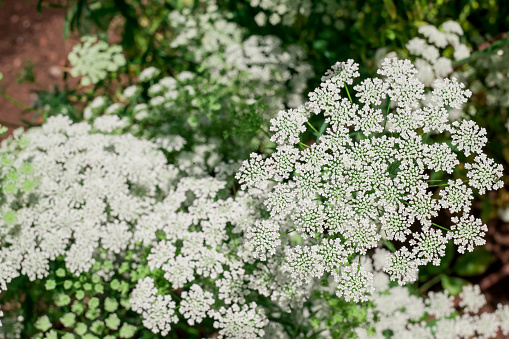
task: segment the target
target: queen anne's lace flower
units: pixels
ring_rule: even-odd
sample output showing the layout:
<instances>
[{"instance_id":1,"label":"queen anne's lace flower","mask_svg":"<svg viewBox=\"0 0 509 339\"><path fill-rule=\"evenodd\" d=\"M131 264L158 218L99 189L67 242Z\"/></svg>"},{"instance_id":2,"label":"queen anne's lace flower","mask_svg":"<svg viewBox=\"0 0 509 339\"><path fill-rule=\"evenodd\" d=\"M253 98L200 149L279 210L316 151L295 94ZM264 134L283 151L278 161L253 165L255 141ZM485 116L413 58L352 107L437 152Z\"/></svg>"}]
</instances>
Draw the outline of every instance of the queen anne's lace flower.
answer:
<instances>
[{"instance_id":1,"label":"queen anne's lace flower","mask_svg":"<svg viewBox=\"0 0 509 339\"><path fill-rule=\"evenodd\" d=\"M271 119L271 125L270 130L276 133L271 137L271 141L275 142L282 145L286 144L290 144L290 145L298 143L300 141L299 134L306 130L304 124L307 120L307 117L302 110L297 110L290 109L287 111L280 111L276 118Z\"/></svg>"},{"instance_id":2,"label":"queen anne's lace flower","mask_svg":"<svg viewBox=\"0 0 509 339\"><path fill-rule=\"evenodd\" d=\"M175 312L176 303L172 301L170 295L161 296L163 295L158 295L150 306L146 311L142 313L143 319L143 325L154 333L161 333L161 335L166 336L171 329L171 323L178 323L178 318Z\"/></svg>"},{"instance_id":3,"label":"queen anne's lace flower","mask_svg":"<svg viewBox=\"0 0 509 339\"><path fill-rule=\"evenodd\" d=\"M250 160L244 160L241 167L241 171L237 172L236 178L241 184L242 189L257 187L259 188L266 187L266 180L268 176L268 172L264 165L264 161L262 157L253 153Z\"/></svg>"},{"instance_id":4,"label":"queen anne's lace flower","mask_svg":"<svg viewBox=\"0 0 509 339\"><path fill-rule=\"evenodd\" d=\"M373 274L367 271L355 262L351 265L343 268L340 275L335 278L338 285L336 293L338 297L343 297L347 301L360 302L368 300L368 295L374 292L373 283Z\"/></svg>"},{"instance_id":5,"label":"queen anne's lace flower","mask_svg":"<svg viewBox=\"0 0 509 339\"><path fill-rule=\"evenodd\" d=\"M455 181L451 180L448 181L448 185L442 190L439 193L442 198L440 202L443 208L448 208L453 214L462 210L466 213L470 211L471 200L473 199L473 195L472 189L468 187L463 183L461 179L456 179Z\"/></svg>"},{"instance_id":6,"label":"queen anne's lace flower","mask_svg":"<svg viewBox=\"0 0 509 339\"><path fill-rule=\"evenodd\" d=\"M176 304L171 299L171 295L156 295L157 289L154 284L154 280L149 276L138 282L131 295L130 301L132 310L143 315L143 323L145 327L151 330L155 333L160 333L165 337L171 329L171 323L178 323L178 318L175 313Z\"/></svg>"},{"instance_id":7,"label":"queen anne's lace flower","mask_svg":"<svg viewBox=\"0 0 509 339\"><path fill-rule=\"evenodd\" d=\"M322 276L324 269L322 256L320 255L317 247L301 246L296 246L294 247L287 247L285 252L286 256L286 262L283 267L283 270L289 272L295 282L295 284L299 286L305 284L309 284L314 277L318 278Z\"/></svg>"},{"instance_id":8,"label":"queen anne's lace flower","mask_svg":"<svg viewBox=\"0 0 509 339\"><path fill-rule=\"evenodd\" d=\"M115 45L110 46L104 41L98 41L97 37L85 36L81 38L83 44L78 44L74 46L68 57L72 65L71 76L83 76L80 83L84 86L95 84L107 77L108 72L114 72L127 63L123 55L121 46Z\"/></svg>"},{"instance_id":9,"label":"queen anne's lace flower","mask_svg":"<svg viewBox=\"0 0 509 339\"><path fill-rule=\"evenodd\" d=\"M459 24L453 21L447 21L437 28L431 25L424 25L419 28L419 33L423 35L423 38L419 37L412 38L406 45L409 54L416 57L415 64L418 71L417 78L427 86L431 86L436 79L440 79L450 75L453 71L452 62L450 57L441 56L446 48L454 51L453 56L455 60L460 60L470 56L470 51L468 47L460 42L460 39L463 34L463 30Z\"/></svg>"},{"instance_id":10,"label":"queen anne's lace flower","mask_svg":"<svg viewBox=\"0 0 509 339\"><path fill-rule=\"evenodd\" d=\"M452 217L451 220L454 223L451 227L452 232L447 233L448 237L454 239L454 243L458 246L458 253L464 253L465 249L472 253L474 246L484 245L486 243L484 236L487 231L487 227L478 219L471 215L464 215L460 218L456 217Z\"/></svg>"},{"instance_id":11,"label":"queen anne's lace flower","mask_svg":"<svg viewBox=\"0 0 509 339\"><path fill-rule=\"evenodd\" d=\"M186 318L189 325L193 326L197 323L201 323L206 316L206 314L210 309L214 302L213 294L207 291L203 291L201 287L196 284L194 284L190 287L189 292L185 291L181 293L182 300L180 303L179 312Z\"/></svg>"},{"instance_id":12,"label":"queen anne's lace flower","mask_svg":"<svg viewBox=\"0 0 509 339\"><path fill-rule=\"evenodd\" d=\"M467 312L477 313L486 303L486 298L481 292L479 285L465 285L459 295L461 299L459 306L464 307Z\"/></svg>"},{"instance_id":13,"label":"queen anne's lace flower","mask_svg":"<svg viewBox=\"0 0 509 339\"><path fill-rule=\"evenodd\" d=\"M486 300L480 292L479 286L464 285L456 299L447 292L429 292L428 297L424 298L411 294L408 288L397 286L392 287L388 284L382 285L371 296L367 319L358 325L354 331L360 338L383 338L389 332L411 338L441 338L445 339L476 338L494 338L499 329L503 333L508 333L507 321L509 317L509 308L500 304L495 312L478 314L479 310L486 304ZM382 280L388 276L380 271L383 262L388 265L391 261L389 251L377 249L374 256L374 273L375 279ZM365 265L366 269L371 270L369 264Z\"/></svg>"},{"instance_id":14,"label":"queen anne's lace flower","mask_svg":"<svg viewBox=\"0 0 509 339\"><path fill-rule=\"evenodd\" d=\"M50 261L61 255L65 258L67 268L77 274L88 270L94 263L99 247L109 252L120 254L139 240L148 241L155 239L158 225L147 221L148 215L157 216L156 210L161 202L156 197L168 194L168 184L174 181L178 172L172 165L167 165L165 156L154 143L137 139L130 135L114 135L92 134L87 123L72 124L69 118L59 116L49 119L42 128L29 130L25 136L32 142L17 154L17 167L28 161L37 173L45 173L38 180L34 189L30 192L31 197L20 195L11 197L7 203L18 202L17 220L11 224L1 226L7 232L0 234L1 252L8 250L10 255L0 255L0 285L9 281L20 273L28 276L31 280L44 277L48 272ZM16 232L9 231L17 228ZM117 116L103 116L108 118Z\"/></svg>"},{"instance_id":15,"label":"queen anne's lace flower","mask_svg":"<svg viewBox=\"0 0 509 339\"><path fill-rule=\"evenodd\" d=\"M253 339L263 337L264 333L263 329L269 322L264 313L254 302L248 305L246 304L241 307L235 303L230 308L221 307L219 311L209 312L209 316L213 317L216 320L213 326L219 330L219 334L218 338L247 339Z\"/></svg>"},{"instance_id":16,"label":"queen anne's lace flower","mask_svg":"<svg viewBox=\"0 0 509 339\"><path fill-rule=\"evenodd\" d=\"M446 289L442 292L429 292L428 297L426 301L427 306L427 310L429 314L437 317L445 317L451 314L454 310L454 297L450 295Z\"/></svg>"},{"instance_id":17,"label":"queen anne's lace flower","mask_svg":"<svg viewBox=\"0 0 509 339\"><path fill-rule=\"evenodd\" d=\"M377 73L383 78L367 79L353 88L359 92L354 95L348 88L359 73L352 62L337 64L323 77L321 85L309 95L309 101L295 111L323 113L323 120L331 127L322 126L323 134L308 119L309 113L300 115L298 123L293 123L293 116L286 117L291 123L285 123L286 113L282 113L274 120L276 135L280 132L279 126L286 126L283 134L277 137L278 151L265 160L259 154L253 154L250 161L246 161L236 176L244 187L267 187L269 181L276 181L277 185L271 186L265 203L270 213L269 222L255 224L268 230L256 230L262 234L270 234L270 239L278 239L278 233L293 229L304 241L294 248L286 246L283 266L297 285L305 285L326 273L330 274L352 264L353 255L361 255L376 247L383 234L388 241L409 241L410 246L391 255L385 268L392 278L402 284L416 279L418 266L431 262L438 266L444 254L447 241L453 238L461 251L478 243L482 237L483 227L476 223L468 229L457 226L445 236L442 226L433 223L441 208L447 208L452 212L469 213L473 192L467 185L491 190L500 186L501 169L482 153L474 159L474 164L466 164L468 183L449 181L449 185L439 191L442 199L436 199L433 191L444 184L430 179L433 172L446 172L461 171L458 153L482 152L484 132L472 122L450 124L447 109L460 107L471 93L455 80L437 80L433 94L433 101L424 107L420 101L424 98L424 86L416 77L417 71L409 60L385 59ZM304 130L318 135L318 141L311 145L296 144ZM453 134L453 143L444 141L442 137L435 141L436 132L447 132ZM335 247L335 255L327 255L324 248ZM260 251L266 252L266 242L260 242ZM278 232L275 224L285 226ZM359 98L360 106L352 98ZM469 129L461 132L462 126Z\"/></svg>"},{"instance_id":18,"label":"queen anne's lace flower","mask_svg":"<svg viewBox=\"0 0 509 339\"><path fill-rule=\"evenodd\" d=\"M362 82L358 85L354 86L354 90L357 91L356 97L359 97L359 102L363 103L367 105L381 105L381 100L384 96L389 87L387 83L378 78L373 79L369 78Z\"/></svg>"},{"instance_id":19,"label":"queen anne's lace flower","mask_svg":"<svg viewBox=\"0 0 509 339\"><path fill-rule=\"evenodd\" d=\"M275 254L277 248L281 247L281 243L279 229L279 225L269 220L263 220L261 221L256 221L255 225L248 228L245 236L247 240L245 247L251 251L252 251L253 257L258 258L263 261L265 261L268 254L270 256Z\"/></svg>"},{"instance_id":20,"label":"queen anne's lace flower","mask_svg":"<svg viewBox=\"0 0 509 339\"><path fill-rule=\"evenodd\" d=\"M448 239L444 237L442 231L438 229L429 229L421 233L414 233L410 243L413 247L413 252L416 258L420 259L420 264L426 264L430 262L437 267L440 263L442 258L445 254L446 243Z\"/></svg>"},{"instance_id":21,"label":"queen anne's lace flower","mask_svg":"<svg viewBox=\"0 0 509 339\"><path fill-rule=\"evenodd\" d=\"M493 159L487 157L486 154L482 154L475 157L474 163L465 163L465 169L469 170L466 176L470 179L469 184L473 187L478 189L480 194L484 194L488 190L495 190L503 187L503 182L499 179L503 173L503 166L495 163Z\"/></svg>"},{"instance_id":22,"label":"queen anne's lace flower","mask_svg":"<svg viewBox=\"0 0 509 339\"><path fill-rule=\"evenodd\" d=\"M468 157L471 153L482 154L482 149L485 145L487 141L486 132L485 128L479 128L474 121L470 120L464 120L460 123L456 121L451 124L455 127L452 130L452 144L454 145Z\"/></svg>"},{"instance_id":23,"label":"queen anne's lace flower","mask_svg":"<svg viewBox=\"0 0 509 339\"><path fill-rule=\"evenodd\" d=\"M142 280L138 281L136 287L133 291L131 295L130 301L132 310L136 312L141 313L145 310L149 309L151 305L155 300L155 296L157 292L157 288L155 287L153 278L147 277Z\"/></svg>"},{"instance_id":24,"label":"queen anne's lace flower","mask_svg":"<svg viewBox=\"0 0 509 339\"><path fill-rule=\"evenodd\" d=\"M445 106L447 105L453 108L461 109L462 105L467 102L467 100L473 93L469 90L462 90L466 86L462 83L459 83L453 76L452 80L448 79L437 79L434 83L434 88L432 94L432 101L436 103L440 106Z\"/></svg>"},{"instance_id":25,"label":"queen anne's lace flower","mask_svg":"<svg viewBox=\"0 0 509 339\"><path fill-rule=\"evenodd\" d=\"M343 87L345 83L352 86L353 79L359 76L358 70L359 68L357 64L351 58L346 62L338 62L332 66L329 70L328 69L323 77L322 75L321 81L327 85L331 84L339 88Z\"/></svg>"},{"instance_id":26,"label":"queen anne's lace flower","mask_svg":"<svg viewBox=\"0 0 509 339\"><path fill-rule=\"evenodd\" d=\"M403 285L408 282L412 282L417 279L418 271L418 266L419 262L416 259L413 253L408 251L407 247L403 247L397 251L393 254L388 254L386 258L386 262L384 267L384 271L390 275L390 279L394 281L397 280L400 285Z\"/></svg>"}]
</instances>

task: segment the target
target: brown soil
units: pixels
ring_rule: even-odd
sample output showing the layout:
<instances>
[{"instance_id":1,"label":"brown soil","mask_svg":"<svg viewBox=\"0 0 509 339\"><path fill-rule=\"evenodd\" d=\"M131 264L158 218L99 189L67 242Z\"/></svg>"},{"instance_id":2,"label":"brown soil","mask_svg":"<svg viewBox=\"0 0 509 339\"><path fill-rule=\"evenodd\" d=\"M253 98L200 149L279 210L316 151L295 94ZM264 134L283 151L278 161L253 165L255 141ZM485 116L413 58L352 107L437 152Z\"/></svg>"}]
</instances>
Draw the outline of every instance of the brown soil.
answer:
<instances>
[{"instance_id":1,"label":"brown soil","mask_svg":"<svg viewBox=\"0 0 509 339\"><path fill-rule=\"evenodd\" d=\"M65 11L60 9L43 8L42 13L38 13L36 8L37 0L5 0L2 4L0 0L0 73L3 73L3 79L0 84L0 92L4 91L24 105L31 106L36 98L34 90L50 89L54 84L62 84L62 68L65 64L67 55L78 39L72 38L66 41L63 34ZM21 108L0 95L0 123L6 125L10 130L23 125L22 120L33 121L33 114L24 114ZM33 63L36 83L25 83L20 85L16 83L17 76L28 62Z\"/></svg>"}]
</instances>

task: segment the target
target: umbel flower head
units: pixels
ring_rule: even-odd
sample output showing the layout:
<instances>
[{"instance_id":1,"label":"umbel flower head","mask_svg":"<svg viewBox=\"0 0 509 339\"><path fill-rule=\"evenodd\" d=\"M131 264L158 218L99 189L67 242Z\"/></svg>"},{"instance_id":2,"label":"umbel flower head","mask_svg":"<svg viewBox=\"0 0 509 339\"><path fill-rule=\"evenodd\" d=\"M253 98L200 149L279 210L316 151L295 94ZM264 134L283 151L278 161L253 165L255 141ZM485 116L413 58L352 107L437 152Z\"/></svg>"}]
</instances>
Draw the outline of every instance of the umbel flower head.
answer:
<instances>
[{"instance_id":1,"label":"umbel flower head","mask_svg":"<svg viewBox=\"0 0 509 339\"><path fill-rule=\"evenodd\" d=\"M0 202L0 214L8 212L10 217L0 219L0 288L5 289L8 282L21 274L28 276L30 280L40 279L48 275L50 262L59 256L64 256L67 269L76 274L88 271L93 264L99 247L109 252L119 254L139 241L148 244L157 237L147 230L156 226L157 209L162 200L169 192L169 186L179 172L173 165L168 165L165 157L156 144L127 135L108 135L92 132L91 126L86 123L73 124L69 118L62 116L49 118L42 127L29 130L25 135L29 143L24 149L20 150L12 160L14 169L30 164L33 172L39 174L37 185L26 194L6 195ZM8 151L11 143L7 140L0 149L0 156Z\"/></svg>"},{"instance_id":2,"label":"umbel flower head","mask_svg":"<svg viewBox=\"0 0 509 339\"><path fill-rule=\"evenodd\" d=\"M106 78L109 72L116 72L118 69L126 64L126 60L122 52L121 46L117 45L110 45L106 42L97 39L97 37L89 36L83 36L81 44L74 46L72 51L69 53L68 58L72 65L71 75L75 77L78 76L83 76L80 83L84 86L98 83Z\"/></svg>"},{"instance_id":3,"label":"umbel flower head","mask_svg":"<svg viewBox=\"0 0 509 339\"><path fill-rule=\"evenodd\" d=\"M370 286L360 287L361 282L369 283L373 280L352 263L355 258L378 246L381 238L392 248L391 241L408 242L410 246L401 248L387 257L385 271L401 284L415 280L419 266L429 263L439 265L447 242L452 238L462 252L484 243L486 228L481 221L469 215L473 189L481 193L501 187L502 167L482 153L486 132L472 121L450 124L447 114L452 108L460 109L472 93L455 79L437 80L431 92L432 101L423 105L425 87L416 76L417 71L409 60L386 58L378 72L381 78L368 78L353 87L355 94L348 88L359 75L358 66L351 60L335 64L322 79L321 85L309 94L309 101L297 108L281 112L272 120L273 142L277 142L277 150L267 159L253 153L244 163L236 177L244 189L263 188L275 181L265 203L270 213L270 221L257 224L255 233L251 233L248 245L259 258L269 257L279 243L278 224L294 230L304 240L297 251L286 249L286 267L298 284L307 283L314 277L320 278L326 271L331 272L339 283L355 275L364 278L356 280L356 291L371 291ZM443 207L454 215L450 230L432 221ZM438 182L430 179L433 172L446 174L461 173L465 180ZM333 239L341 255L334 256L335 264L320 247L331 245ZM309 145L303 143L302 135L308 129L317 136L316 142ZM364 300L354 291L339 290L338 294L353 300ZM321 127L311 125L310 117L321 114L323 123ZM467 161L460 170L460 153ZM432 193L438 186L440 200ZM335 269L324 270L324 262ZM419 224L418 230L410 229L413 224Z\"/></svg>"}]
</instances>

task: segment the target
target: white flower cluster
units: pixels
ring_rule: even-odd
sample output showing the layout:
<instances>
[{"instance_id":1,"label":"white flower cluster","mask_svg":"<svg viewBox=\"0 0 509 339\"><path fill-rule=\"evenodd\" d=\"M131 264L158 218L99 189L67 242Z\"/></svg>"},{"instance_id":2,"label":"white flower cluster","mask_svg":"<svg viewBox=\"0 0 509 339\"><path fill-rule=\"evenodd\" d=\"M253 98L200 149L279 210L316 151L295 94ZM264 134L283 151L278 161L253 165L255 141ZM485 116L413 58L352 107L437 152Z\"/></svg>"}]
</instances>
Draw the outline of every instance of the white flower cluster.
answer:
<instances>
[{"instance_id":1,"label":"white flower cluster","mask_svg":"<svg viewBox=\"0 0 509 339\"><path fill-rule=\"evenodd\" d=\"M333 25L337 30L341 30L345 28L345 23L336 13L341 12L343 17L355 17L357 11L350 1L327 0L250 0L249 3L252 7L257 8L262 10L254 17L255 22L260 26L266 26L267 22L271 25L278 25L291 26L301 17L307 18L314 14L319 16L322 24L328 26Z\"/></svg>"},{"instance_id":2,"label":"white flower cluster","mask_svg":"<svg viewBox=\"0 0 509 339\"><path fill-rule=\"evenodd\" d=\"M50 262L63 255L67 268L77 274L90 271L94 261L125 254L128 249L151 249L145 262L151 270L162 270L172 289L181 289L180 312L190 324L200 323L204 318L212 318L222 337L235 338L248 338L261 337L268 322L263 310L253 302L245 299L248 294L258 289L278 302L289 290L278 287L292 282L282 278L283 273L276 265L262 281L258 281L266 272L266 267L255 268L251 278L243 267L252 264L253 260L243 245L242 233L262 215L260 193L249 196L241 192L236 198L218 199L226 183L211 177L204 171L196 170L196 161L180 162L180 170L195 173L182 178L177 169L166 163L166 158L154 143L134 138L130 135L108 135L92 132L92 127L86 123L72 124L68 118L59 116L51 118L40 128L35 128L26 133L29 144L10 158L15 169L29 162L35 173L45 173L30 194L17 194L2 202L1 207L16 206L16 217L9 223L1 220L0 275L3 290L10 280L22 274L33 280L47 276ZM132 310L142 315L144 327L165 336L178 321L176 301L169 295L159 294L152 277L147 277L139 281L130 298ZM2 146L2 155L15 149L12 143L6 141ZM212 309L218 299L223 308ZM47 321L44 331L52 327L51 321ZM283 303L296 302L289 297ZM203 284L203 280L216 282ZM158 240L163 233L165 240Z\"/></svg>"},{"instance_id":3,"label":"white flower cluster","mask_svg":"<svg viewBox=\"0 0 509 339\"><path fill-rule=\"evenodd\" d=\"M253 7L258 7L270 13L268 17L264 12L260 12L255 18L258 25L265 26L267 20L272 25L282 24L288 26L292 25L295 21L297 15L308 16L311 12L313 4L311 0L298 0L294 1L284 0L250 0L249 4Z\"/></svg>"},{"instance_id":4,"label":"white flower cluster","mask_svg":"<svg viewBox=\"0 0 509 339\"><path fill-rule=\"evenodd\" d=\"M363 265L366 269L374 274L380 283L371 300L373 308L368 308L367 320L354 330L359 339L387 338L384 333L391 333L390 338L441 338L445 339L466 338L496 338L499 329L503 335L509 334L509 306L500 305L494 313L479 313L482 307L486 305L486 300L478 285L465 285L459 295L459 302L455 304L454 297L448 294L447 290L440 292L429 292L428 298L424 299L411 294L407 288L399 286L389 287L389 280L385 274L380 271L385 257L389 255L388 251L377 249L373 258L373 263L369 258ZM430 322L430 318L435 320Z\"/></svg>"},{"instance_id":5,"label":"white flower cluster","mask_svg":"<svg viewBox=\"0 0 509 339\"><path fill-rule=\"evenodd\" d=\"M214 327L219 329L219 339L225 338L240 339L252 339L264 337L264 331L263 329L269 322L266 318L263 312L255 303L251 303L251 304L240 307L236 304L227 309L223 307L218 311L213 312L209 312L211 317L215 318Z\"/></svg>"},{"instance_id":6,"label":"white flower cluster","mask_svg":"<svg viewBox=\"0 0 509 339\"><path fill-rule=\"evenodd\" d=\"M229 20L229 16L219 11L215 1L207 1L202 8L194 11L188 8L181 11L172 11L169 15L169 21L176 35L169 45L173 48L184 49L187 54L192 53L195 63L208 70L217 82L230 86L238 86L243 97L255 99L261 96L266 98L267 112L282 109L287 105L294 107L302 103L307 80L314 75L311 66L303 61L305 56L303 49L296 45L283 48L281 40L274 36L259 36L253 35L244 40L241 27ZM260 83L256 86L250 85L256 81Z\"/></svg>"},{"instance_id":7,"label":"white flower cluster","mask_svg":"<svg viewBox=\"0 0 509 339\"><path fill-rule=\"evenodd\" d=\"M460 60L470 56L470 51L468 47L460 42L460 39L463 35L463 31L460 25L456 22L451 20L443 23L438 29L432 25L424 25L418 28L418 32L425 38L416 37L410 40L406 45L408 52L412 55L416 56L415 65L419 72L417 78L427 86L433 85L435 79L440 79L449 76L453 71L451 59L444 57L440 51L450 46L454 49L453 60Z\"/></svg>"},{"instance_id":8,"label":"white flower cluster","mask_svg":"<svg viewBox=\"0 0 509 339\"><path fill-rule=\"evenodd\" d=\"M154 333L161 333L161 335L166 336L171 329L171 324L179 321L178 317L175 312L176 303L172 300L170 295L156 295L157 289L154 284L154 279L147 277L144 279L139 281L135 289L134 289L130 300L132 309L142 315L143 319L143 325Z\"/></svg>"},{"instance_id":9,"label":"white flower cluster","mask_svg":"<svg viewBox=\"0 0 509 339\"><path fill-rule=\"evenodd\" d=\"M482 107L486 107L495 108L497 113L507 113L509 106L509 87L507 83L509 72L509 62L507 56L509 52L509 46L503 45L494 53L487 53L475 61L465 74L468 78L468 81L473 84L472 91L477 94L481 94L485 100ZM506 126L509 130L509 123L506 122Z\"/></svg>"},{"instance_id":10,"label":"white flower cluster","mask_svg":"<svg viewBox=\"0 0 509 339\"><path fill-rule=\"evenodd\" d=\"M65 256L67 268L75 274L89 270L99 247L114 253L120 253L140 241L150 243L156 236L149 231L165 221L166 213L158 209L161 198L168 194L168 199L174 197L167 187L179 172L171 165L167 165L165 157L152 142L139 140L130 135L116 135L90 134L91 128L87 123L72 124L68 117L58 116L49 119L42 127L29 130L25 135L30 141L27 147L18 152L14 161L16 167L22 168L24 163L30 163L34 173L41 173L36 187L28 194L12 196L0 206L3 211L6 206L17 206L15 219L10 222L0 219L0 285L5 289L5 284L20 274L26 275L32 280L46 276L50 261L61 255Z\"/></svg>"},{"instance_id":11,"label":"white flower cluster","mask_svg":"<svg viewBox=\"0 0 509 339\"><path fill-rule=\"evenodd\" d=\"M358 65L350 61L336 64L323 78L321 86L310 93L308 103L293 110L279 112L272 125L277 149L267 160L254 153L245 161L236 177L244 189L265 188L271 181L275 182L265 202L270 212L270 219L255 225L249 234L248 246L253 249L255 256L264 259L274 253L279 244L278 230L282 233L295 231L304 240L298 247L286 248L286 262L283 266L298 285L305 284L329 271L344 285L337 293L353 300L363 300L365 293L371 291L372 278L352 263L352 259L378 246L379 240L409 242L410 248L403 246L388 257L384 269L402 284L416 279L418 266L430 263L439 265L448 239L453 239L461 253L483 243L486 229L479 220L467 214L470 209L472 190L462 180L441 184L430 180L430 172L451 173L460 166L458 155L476 154L474 161L465 165L468 184L480 193L501 187L502 168L482 153L485 132L470 121L451 125L447 116L448 107L460 108L471 93L455 80L438 80L432 94L432 101L422 108L420 102L423 98L424 86L416 77L417 71L409 60L385 59L378 72L384 78L366 79L354 87L359 103L353 102L348 87L358 75ZM434 224L433 219L443 207L459 214L450 229ZM308 128L317 136L317 143L309 145L300 142L300 134ZM308 120L314 112L325 120L319 132ZM434 199L432 189L437 186L447 186L440 194L443 199ZM338 256L328 258L327 249L335 245ZM451 144L443 142L444 137L452 136ZM420 223L420 229L412 231L410 226ZM395 109L390 109L389 101L395 104Z\"/></svg>"},{"instance_id":12,"label":"white flower cluster","mask_svg":"<svg viewBox=\"0 0 509 339\"><path fill-rule=\"evenodd\" d=\"M180 180L173 191L172 204L165 207L170 215L167 222L152 232L163 231L165 240L157 242L152 241L152 248L146 262L150 268L162 270L173 291L183 289L179 310L190 325L199 323L208 316L216 320L214 326L227 338L248 338L262 336L267 320L262 310L245 297L254 291L270 298L282 308L289 311L289 305L299 305L309 296L305 289L292 287L292 280L273 256L266 265L261 263L253 268L254 261L248 249L253 245L241 233L256 234L256 228L251 227L262 217L260 192L248 195L241 192L236 198L218 199L218 192L226 184L209 177L197 178L187 177ZM150 299L145 296L153 292L153 285L144 283L139 284L132 297L133 310L140 313L148 307L144 302ZM202 278L214 281L216 287L206 289L201 283ZM218 310L211 308L219 300L223 306ZM242 318L241 326L234 325ZM229 225L234 226L228 233ZM247 268L251 273L247 274Z\"/></svg>"},{"instance_id":13,"label":"white flower cluster","mask_svg":"<svg viewBox=\"0 0 509 339\"><path fill-rule=\"evenodd\" d=\"M201 323L201 322L206 316L206 314L214 303L213 293L205 291L197 284L193 284L188 291L182 291L181 296L182 300L180 304L179 312L186 318L189 325L193 326L197 323Z\"/></svg>"},{"instance_id":14,"label":"white flower cluster","mask_svg":"<svg viewBox=\"0 0 509 339\"><path fill-rule=\"evenodd\" d=\"M82 76L81 81L81 85L86 86L97 83L107 78L108 72L116 72L118 69L126 64L126 60L122 53L122 48L118 45L110 45L106 42L98 39L94 36L86 36L82 37L82 44L75 45L67 57L72 65L71 75L75 77Z\"/></svg>"}]
</instances>

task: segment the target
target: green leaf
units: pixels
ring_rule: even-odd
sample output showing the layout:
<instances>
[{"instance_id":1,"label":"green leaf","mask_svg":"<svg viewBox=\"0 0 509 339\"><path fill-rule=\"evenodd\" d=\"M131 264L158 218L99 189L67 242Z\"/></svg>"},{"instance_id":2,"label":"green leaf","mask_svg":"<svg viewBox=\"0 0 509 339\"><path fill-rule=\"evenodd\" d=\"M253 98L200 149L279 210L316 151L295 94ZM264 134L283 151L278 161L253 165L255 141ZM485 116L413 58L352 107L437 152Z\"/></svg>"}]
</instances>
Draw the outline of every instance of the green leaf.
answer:
<instances>
[{"instance_id":1,"label":"green leaf","mask_svg":"<svg viewBox=\"0 0 509 339\"><path fill-rule=\"evenodd\" d=\"M458 277L450 277L446 275L443 275L441 279L442 285L444 289L448 290L449 293L454 296L458 296L464 286L469 284L471 283L466 280Z\"/></svg>"},{"instance_id":2,"label":"green leaf","mask_svg":"<svg viewBox=\"0 0 509 339\"><path fill-rule=\"evenodd\" d=\"M8 225L15 224L17 221L17 215L15 211L11 210L9 211L8 211L3 214L3 218L6 224Z\"/></svg>"},{"instance_id":3,"label":"green leaf","mask_svg":"<svg viewBox=\"0 0 509 339\"><path fill-rule=\"evenodd\" d=\"M494 259L494 255L483 247L477 247L473 252L469 252L459 257L456 263L453 268L454 272L460 276L475 276L483 274L487 270Z\"/></svg>"}]
</instances>

